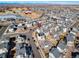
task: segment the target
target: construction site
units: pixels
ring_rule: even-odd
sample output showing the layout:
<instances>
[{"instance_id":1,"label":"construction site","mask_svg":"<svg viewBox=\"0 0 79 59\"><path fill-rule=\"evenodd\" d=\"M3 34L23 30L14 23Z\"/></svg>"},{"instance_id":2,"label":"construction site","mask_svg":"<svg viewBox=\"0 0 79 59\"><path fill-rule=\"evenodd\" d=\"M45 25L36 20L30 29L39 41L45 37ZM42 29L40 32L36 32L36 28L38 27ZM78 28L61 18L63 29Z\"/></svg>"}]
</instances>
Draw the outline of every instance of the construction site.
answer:
<instances>
[{"instance_id":1,"label":"construction site","mask_svg":"<svg viewBox=\"0 0 79 59\"><path fill-rule=\"evenodd\" d=\"M53 7L48 6L43 7L39 6L31 7L23 7L25 6L17 7L12 7L8 6L10 7L0 7L0 58L79 58L79 7L77 6L51 6Z\"/></svg>"}]
</instances>

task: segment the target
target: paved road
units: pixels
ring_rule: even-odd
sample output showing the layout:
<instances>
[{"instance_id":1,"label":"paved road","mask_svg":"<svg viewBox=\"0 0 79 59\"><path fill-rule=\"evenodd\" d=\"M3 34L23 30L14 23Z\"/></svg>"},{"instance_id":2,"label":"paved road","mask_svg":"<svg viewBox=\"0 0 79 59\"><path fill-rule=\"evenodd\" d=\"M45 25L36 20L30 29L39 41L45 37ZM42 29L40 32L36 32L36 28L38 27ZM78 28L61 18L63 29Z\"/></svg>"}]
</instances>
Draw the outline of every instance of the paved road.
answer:
<instances>
[{"instance_id":1,"label":"paved road","mask_svg":"<svg viewBox=\"0 0 79 59\"><path fill-rule=\"evenodd\" d=\"M34 58L41 58L41 56L38 50L37 49L37 48L32 38L32 32L28 33L27 32L27 37L30 38L30 44L31 44L34 55Z\"/></svg>"},{"instance_id":2,"label":"paved road","mask_svg":"<svg viewBox=\"0 0 79 59\"><path fill-rule=\"evenodd\" d=\"M37 48L32 38L31 32L29 33L30 32L26 33L25 33L27 37L27 40L29 38L30 39L29 43L31 44L34 56L34 58L41 58L41 56L38 50L37 49ZM25 54L25 51L24 53L25 49L23 50L22 48L22 54ZM27 58L26 56L25 58ZM21 52L21 51L20 50L20 52ZM18 54L18 53L17 52L17 54Z\"/></svg>"},{"instance_id":3,"label":"paved road","mask_svg":"<svg viewBox=\"0 0 79 59\"><path fill-rule=\"evenodd\" d=\"M0 33L0 40L2 35L3 34L7 27L8 26L5 26L1 28Z\"/></svg>"}]
</instances>

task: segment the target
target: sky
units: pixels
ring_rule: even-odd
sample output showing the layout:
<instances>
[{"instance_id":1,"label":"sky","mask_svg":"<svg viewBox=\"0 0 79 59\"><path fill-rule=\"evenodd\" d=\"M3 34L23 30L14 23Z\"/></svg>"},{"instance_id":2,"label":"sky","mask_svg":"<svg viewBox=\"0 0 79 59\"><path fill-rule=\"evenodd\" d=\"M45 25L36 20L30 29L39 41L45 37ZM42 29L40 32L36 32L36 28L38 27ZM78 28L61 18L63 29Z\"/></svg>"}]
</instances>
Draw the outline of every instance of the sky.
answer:
<instances>
[{"instance_id":1,"label":"sky","mask_svg":"<svg viewBox=\"0 0 79 59\"><path fill-rule=\"evenodd\" d=\"M77 4L78 6L79 2L78 0L1 0L3 1L0 0L0 4L16 4L14 3L21 4Z\"/></svg>"}]
</instances>

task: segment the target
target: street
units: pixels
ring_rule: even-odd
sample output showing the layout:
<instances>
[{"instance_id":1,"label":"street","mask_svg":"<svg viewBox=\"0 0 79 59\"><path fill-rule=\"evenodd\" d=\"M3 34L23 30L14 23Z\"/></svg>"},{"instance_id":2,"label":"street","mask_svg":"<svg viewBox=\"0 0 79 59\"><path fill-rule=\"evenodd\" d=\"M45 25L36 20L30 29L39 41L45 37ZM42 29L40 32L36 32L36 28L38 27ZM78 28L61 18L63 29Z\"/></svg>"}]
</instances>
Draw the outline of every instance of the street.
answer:
<instances>
[{"instance_id":1,"label":"street","mask_svg":"<svg viewBox=\"0 0 79 59\"><path fill-rule=\"evenodd\" d=\"M0 40L2 36L2 35L6 29L8 27L6 26L5 26L1 28L0 31Z\"/></svg>"}]
</instances>

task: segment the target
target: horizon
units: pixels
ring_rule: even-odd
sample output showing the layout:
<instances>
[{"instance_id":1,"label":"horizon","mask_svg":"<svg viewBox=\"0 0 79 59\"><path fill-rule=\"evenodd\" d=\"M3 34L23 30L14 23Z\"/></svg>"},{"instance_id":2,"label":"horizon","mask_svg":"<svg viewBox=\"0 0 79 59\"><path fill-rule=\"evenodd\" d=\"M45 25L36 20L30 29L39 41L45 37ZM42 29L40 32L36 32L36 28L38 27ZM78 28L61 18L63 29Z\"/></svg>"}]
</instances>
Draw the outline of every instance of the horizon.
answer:
<instances>
[{"instance_id":1,"label":"horizon","mask_svg":"<svg viewBox=\"0 0 79 59\"><path fill-rule=\"evenodd\" d=\"M79 5L79 1L0 1L0 4L60 4L63 5L61 4L68 5Z\"/></svg>"}]
</instances>

